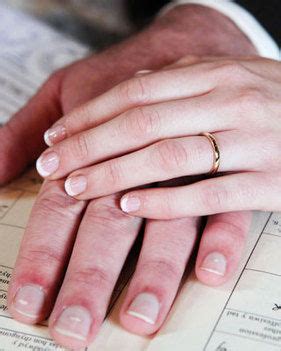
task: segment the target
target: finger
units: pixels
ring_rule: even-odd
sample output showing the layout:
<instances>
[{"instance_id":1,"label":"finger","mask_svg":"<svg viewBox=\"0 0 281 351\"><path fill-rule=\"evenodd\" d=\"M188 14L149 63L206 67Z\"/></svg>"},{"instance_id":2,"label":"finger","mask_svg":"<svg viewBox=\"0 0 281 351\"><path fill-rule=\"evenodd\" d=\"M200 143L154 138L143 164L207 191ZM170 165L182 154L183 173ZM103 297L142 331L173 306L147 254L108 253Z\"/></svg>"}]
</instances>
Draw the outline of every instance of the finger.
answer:
<instances>
[{"instance_id":1,"label":"finger","mask_svg":"<svg viewBox=\"0 0 281 351\"><path fill-rule=\"evenodd\" d=\"M78 234L65 278L50 319L49 325L51 334L58 343L70 349L79 349L88 345L96 335L104 319L111 295L116 282L128 253L140 229L141 220L124 214L118 207L117 195L95 201L90 203L84 216Z\"/></svg>"},{"instance_id":2,"label":"finger","mask_svg":"<svg viewBox=\"0 0 281 351\"><path fill-rule=\"evenodd\" d=\"M199 219L193 218L187 218L183 219L170 221L149 221L146 227L144 240L141 252L136 269L120 313L121 324L128 330L137 334L146 335L156 332L161 326L166 318L177 293L181 279L194 246L196 236L198 229Z\"/></svg>"},{"instance_id":3,"label":"finger","mask_svg":"<svg viewBox=\"0 0 281 351\"><path fill-rule=\"evenodd\" d=\"M252 212L248 211L244 212L233 212L214 215L209 217L201 239L199 250L197 257L196 270L196 274L199 280L205 284L214 286L222 284L232 277L239 264L243 251L245 245L246 237L248 233L252 217Z\"/></svg>"},{"instance_id":4,"label":"finger","mask_svg":"<svg viewBox=\"0 0 281 351\"><path fill-rule=\"evenodd\" d=\"M252 173L247 172L239 174L227 175L201 181L187 186L172 188L151 189L132 191L121 198L121 208L126 212L138 216L146 218L165 219L179 218L187 216L202 216L220 213L249 210L263 210L278 211L281 207L281 199L275 195L280 192L280 180L277 175L274 180L263 173Z\"/></svg>"},{"instance_id":5,"label":"finger","mask_svg":"<svg viewBox=\"0 0 281 351\"><path fill-rule=\"evenodd\" d=\"M74 110L69 114L64 117L57 123L46 133L45 138L48 145L52 145L55 143L80 132L87 130L107 121L128 110L138 106L148 105L169 100L174 100L204 94L212 90L215 86L217 79L211 70L212 64L206 63L194 65L174 70L159 71L144 75L138 75L129 80L125 81L81 107Z\"/></svg>"},{"instance_id":6,"label":"finger","mask_svg":"<svg viewBox=\"0 0 281 351\"><path fill-rule=\"evenodd\" d=\"M213 131L232 129L234 128L236 117L233 112L226 111L227 108L217 109L218 102L217 96L196 97L192 100L182 100L136 108L125 113L114 119L93 129L88 130L67 139L46 150L37 161L37 168L39 173L44 177L51 179L57 179L64 176L77 169L103 161L141 148L163 139L198 134L204 130ZM228 118L224 117L228 112Z\"/></svg>"},{"instance_id":7,"label":"finger","mask_svg":"<svg viewBox=\"0 0 281 351\"><path fill-rule=\"evenodd\" d=\"M229 80L234 80L234 84L239 79L240 85L242 80L247 79L251 83L258 76L275 81L280 79L280 62L263 58L251 57L216 58L204 57L198 62L196 57L186 57L174 64L174 67L167 67L160 71L154 72L150 74L138 75L130 80L123 82L102 95L67 115L51 128L45 135L45 140L49 146L68 137L94 127L109 120L125 111L134 107L152 104L169 100L173 100L205 94L215 88L218 82L223 85L229 85Z\"/></svg>"},{"instance_id":8,"label":"finger","mask_svg":"<svg viewBox=\"0 0 281 351\"><path fill-rule=\"evenodd\" d=\"M65 195L61 182L46 182L43 186L34 207L22 242L10 285L9 286L8 301L9 311L15 319L25 323L36 323L45 319L49 314L56 297L56 294L59 288L72 247L80 217L85 206L85 202L79 202Z\"/></svg>"},{"instance_id":9,"label":"finger","mask_svg":"<svg viewBox=\"0 0 281 351\"><path fill-rule=\"evenodd\" d=\"M69 175L65 184L65 188L68 194L79 199L89 199L98 197L139 186L176 178L184 176L198 175L207 173L212 169L214 160L214 153L210 142L204 135L184 138L169 139L156 143L146 148L122 157L110 160L91 167L81 169ZM261 153L259 148L254 148L253 145L256 141L242 137L240 132L229 132L213 133L221 151L220 172L226 172L230 171L235 172L255 169L257 162L260 163ZM243 141L237 144L237 138ZM257 139L256 144L261 143ZM256 151L257 157L253 157Z\"/></svg>"},{"instance_id":10,"label":"finger","mask_svg":"<svg viewBox=\"0 0 281 351\"><path fill-rule=\"evenodd\" d=\"M19 174L29 164L35 160L45 147L43 139L43 134L62 114L59 102L59 88L63 73L63 70L48 80L33 98L5 125L0 130L1 147L0 148L0 160L1 164L0 173L0 185L10 180Z\"/></svg>"}]
</instances>

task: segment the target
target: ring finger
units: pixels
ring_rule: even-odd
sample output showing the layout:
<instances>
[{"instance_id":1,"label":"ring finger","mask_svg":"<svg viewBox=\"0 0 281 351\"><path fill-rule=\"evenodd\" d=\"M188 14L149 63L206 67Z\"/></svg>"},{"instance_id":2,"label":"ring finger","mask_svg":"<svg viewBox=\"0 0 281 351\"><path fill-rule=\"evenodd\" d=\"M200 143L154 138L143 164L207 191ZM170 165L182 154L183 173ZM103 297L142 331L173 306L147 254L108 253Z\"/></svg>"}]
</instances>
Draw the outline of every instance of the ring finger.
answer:
<instances>
[{"instance_id":1,"label":"ring finger","mask_svg":"<svg viewBox=\"0 0 281 351\"><path fill-rule=\"evenodd\" d=\"M161 326L165 320L177 293L185 268L193 249L198 231L200 218L190 217L184 219L169 221L148 221L146 227L144 240L136 271L131 282L124 302L120 314L120 319L123 326L128 330L137 334L146 335L156 332Z\"/></svg>"},{"instance_id":2,"label":"ring finger","mask_svg":"<svg viewBox=\"0 0 281 351\"><path fill-rule=\"evenodd\" d=\"M212 169L214 160L214 155L211 143L205 136L195 136L173 139L169 139L159 142L137 152L118 158L104 162L94 166L82 169L71 174L65 184L65 188L68 194L78 199L83 200L103 196L123 190L146 184L163 181L180 177L207 173ZM261 150L258 146L259 140L255 140L248 135L235 131L214 133L221 152L220 172L232 172L254 170L258 165L263 163L262 151L259 151L259 157L255 157L253 150ZM237 143L238 136L241 141ZM256 143L257 147L252 146Z\"/></svg>"}]
</instances>

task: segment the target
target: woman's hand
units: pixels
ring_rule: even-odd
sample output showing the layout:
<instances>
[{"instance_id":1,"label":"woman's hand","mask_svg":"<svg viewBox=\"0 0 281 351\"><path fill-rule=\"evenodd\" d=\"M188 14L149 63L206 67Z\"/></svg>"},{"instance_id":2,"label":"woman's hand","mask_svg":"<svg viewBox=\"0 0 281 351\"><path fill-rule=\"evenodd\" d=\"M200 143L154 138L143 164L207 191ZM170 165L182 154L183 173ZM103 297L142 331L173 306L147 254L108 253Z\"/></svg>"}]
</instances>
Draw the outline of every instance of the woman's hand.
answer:
<instances>
[{"instance_id":1,"label":"woman's hand","mask_svg":"<svg viewBox=\"0 0 281 351\"><path fill-rule=\"evenodd\" d=\"M46 135L47 142L51 143L53 136L60 142L48 149L38 160L38 171L49 179L56 179L69 175L64 186L69 195L83 200L102 196L142 185L181 177L209 173L213 164L213 153L210 141L199 134L209 131L216 137L221 154L220 177L207 179L187 186L136 190L122 197L121 206L124 211L142 217L162 219L211 214L241 210L281 210L279 191L281 184L281 164L279 160L281 145L281 63L260 58L238 59L217 59L207 58L203 60L188 57L177 64L159 72L138 76L121 84L61 119Z\"/></svg>"}]
</instances>

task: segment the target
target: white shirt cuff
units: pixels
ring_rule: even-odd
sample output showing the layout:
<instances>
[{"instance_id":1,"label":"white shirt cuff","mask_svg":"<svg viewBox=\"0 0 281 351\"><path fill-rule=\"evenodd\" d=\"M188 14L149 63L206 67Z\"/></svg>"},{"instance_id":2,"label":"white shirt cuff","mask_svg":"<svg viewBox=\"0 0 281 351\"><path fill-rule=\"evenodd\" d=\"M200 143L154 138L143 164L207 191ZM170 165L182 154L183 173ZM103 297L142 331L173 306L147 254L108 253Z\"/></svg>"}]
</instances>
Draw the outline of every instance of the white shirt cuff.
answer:
<instances>
[{"instance_id":1,"label":"white shirt cuff","mask_svg":"<svg viewBox=\"0 0 281 351\"><path fill-rule=\"evenodd\" d=\"M174 0L173 3L164 8L164 13L176 6L186 4L196 4L210 7L222 13L230 18L237 26L249 39L255 47L258 52L260 56L273 59L280 60L280 49L278 46L268 33L255 18L247 11L239 5L234 3L230 0Z\"/></svg>"}]
</instances>

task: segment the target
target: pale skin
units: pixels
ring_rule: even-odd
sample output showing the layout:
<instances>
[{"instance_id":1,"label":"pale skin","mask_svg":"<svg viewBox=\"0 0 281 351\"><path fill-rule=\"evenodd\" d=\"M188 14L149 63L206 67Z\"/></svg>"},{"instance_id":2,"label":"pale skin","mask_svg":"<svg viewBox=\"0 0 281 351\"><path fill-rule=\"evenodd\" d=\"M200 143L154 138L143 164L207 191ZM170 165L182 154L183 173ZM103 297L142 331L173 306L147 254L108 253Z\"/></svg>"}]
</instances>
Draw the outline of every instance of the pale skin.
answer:
<instances>
[{"instance_id":1,"label":"pale skin","mask_svg":"<svg viewBox=\"0 0 281 351\"><path fill-rule=\"evenodd\" d=\"M37 165L41 174L53 180L68 176L64 186L68 194L82 200L86 200L165 180L208 173L213 167L213 154L210 141L200 133L213 132L221 151L220 171L223 176L204 180L187 186L136 190L124 195L121 200L121 207L126 212L146 218L169 219L243 210L262 210L279 211L281 207L279 192L281 184L281 168L278 160L281 142L280 134L281 64L277 61L258 58L193 58L187 57L166 69L136 77L119 85L61 120L57 125L63 128L66 138L47 150L39 159ZM96 121L108 115L108 121L101 124ZM99 113L100 106L108 106L108 110ZM95 127L84 130L84 126L92 123Z\"/></svg>"},{"instance_id":2,"label":"pale skin","mask_svg":"<svg viewBox=\"0 0 281 351\"><path fill-rule=\"evenodd\" d=\"M8 299L9 310L13 317L22 322L32 324L40 322L50 315L49 329L56 342L68 348L78 349L86 346L95 338L104 318L112 290L129 250L137 236L143 219L127 214L120 209L120 193L98 198L94 201L78 200L67 195L64 189L65 179L52 181L45 181L32 212L20 251L10 286ZM187 6L166 15L167 25L164 18L136 37L95 57L80 62L57 73L46 83L35 97L0 132L5 143L1 146L0 155L2 165L0 179L3 184L16 175L44 149L43 133L55 123L62 124L71 120L73 136L63 141L55 138L51 141L57 149L74 138L79 131L102 128L105 123L115 123L116 116L138 106L145 107L148 101L134 101L135 106L119 105L109 99L110 104L103 102L114 90L109 89L132 76L141 69L157 70L174 62L187 54L193 54L183 63L195 68L199 58L208 55L230 55L255 54L253 47L234 25L218 13L196 6ZM120 322L123 327L132 332L143 335L153 334L161 327L175 298L182 276L199 234L200 218L191 216L168 221L147 220L144 241L136 269L120 313ZM201 238L195 267L198 280L209 285L220 285L231 277L240 259L251 218L251 212L229 212L210 216ZM202 45L198 45L198 33L194 30L194 19L207 23L205 17L215 22L210 24L214 31L223 34L209 38L205 44L202 35ZM173 73L174 67L159 72L145 75L140 79L161 79L162 75ZM206 159L203 167L210 167L210 147L206 142ZM142 304L130 304L141 292ZM147 46L149 55L142 55L137 51ZM116 69L112 62L119 62L120 69L116 74ZM72 116L83 110L76 121ZM88 115L88 106L96 108ZM169 102L171 96L166 92L165 99ZM63 173L57 173L53 178L60 178ZM118 191L105 188L110 194ZM104 133L104 143L110 134ZM118 113L116 107L125 110ZM112 152L104 158L112 158ZM192 114L188 119L192 125ZM65 169L65 175L72 171ZM158 38L162 38L160 48ZM163 103L163 95L158 104ZM66 277L61 282L66 269ZM87 108L80 108L86 103Z\"/></svg>"}]
</instances>

